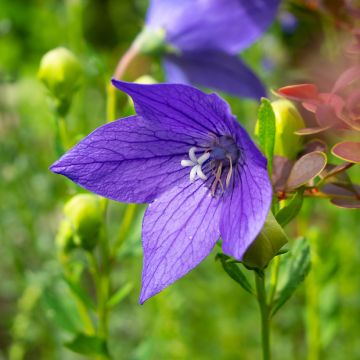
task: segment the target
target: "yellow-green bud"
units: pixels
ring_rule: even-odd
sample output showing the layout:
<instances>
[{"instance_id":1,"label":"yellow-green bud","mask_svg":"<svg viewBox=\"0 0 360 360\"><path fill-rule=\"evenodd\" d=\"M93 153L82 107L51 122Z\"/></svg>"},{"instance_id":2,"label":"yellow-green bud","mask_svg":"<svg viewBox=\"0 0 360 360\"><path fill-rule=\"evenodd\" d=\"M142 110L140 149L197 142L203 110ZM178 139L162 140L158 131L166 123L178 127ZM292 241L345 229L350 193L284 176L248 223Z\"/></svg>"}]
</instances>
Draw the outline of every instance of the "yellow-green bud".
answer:
<instances>
[{"instance_id":1,"label":"yellow-green bud","mask_svg":"<svg viewBox=\"0 0 360 360\"><path fill-rule=\"evenodd\" d=\"M60 224L57 235L56 236L56 243L61 252L67 254L71 252L75 247L76 249L76 245L74 241L74 231L72 226L70 222L66 219L64 219Z\"/></svg>"},{"instance_id":2,"label":"yellow-green bud","mask_svg":"<svg viewBox=\"0 0 360 360\"><path fill-rule=\"evenodd\" d=\"M70 199L64 206L64 212L73 229L75 235L74 237L74 241L76 245L90 251L96 246L101 236L103 220L103 214L100 199L96 195L86 194L79 194Z\"/></svg>"},{"instance_id":3,"label":"yellow-green bud","mask_svg":"<svg viewBox=\"0 0 360 360\"><path fill-rule=\"evenodd\" d=\"M272 258L274 258L281 248L287 243L288 239L285 233L270 211L266 220L263 228L260 233L255 240L249 247L245 253L243 257L243 263L250 268L264 269L268 264Z\"/></svg>"},{"instance_id":4,"label":"yellow-green bud","mask_svg":"<svg viewBox=\"0 0 360 360\"><path fill-rule=\"evenodd\" d=\"M294 134L294 132L305 127L303 119L294 105L288 100L284 99L280 99L272 102L272 106L276 120L276 132L274 154L275 155L286 157L290 159L295 159L302 147L302 143L303 137Z\"/></svg>"},{"instance_id":5,"label":"yellow-green bud","mask_svg":"<svg viewBox=\"0 0 360 360\"><path fill-rule=\"evenodd\" d=\"M81 64L80 63L74 54L67 49L62 47L58 47L48 52L42 57L38 74L40 79L48 89L51 94L56 100L58 102L58 106L68 106L74 93L78 88L80 83L82 72Z\"/></svg>"}]
</instances>

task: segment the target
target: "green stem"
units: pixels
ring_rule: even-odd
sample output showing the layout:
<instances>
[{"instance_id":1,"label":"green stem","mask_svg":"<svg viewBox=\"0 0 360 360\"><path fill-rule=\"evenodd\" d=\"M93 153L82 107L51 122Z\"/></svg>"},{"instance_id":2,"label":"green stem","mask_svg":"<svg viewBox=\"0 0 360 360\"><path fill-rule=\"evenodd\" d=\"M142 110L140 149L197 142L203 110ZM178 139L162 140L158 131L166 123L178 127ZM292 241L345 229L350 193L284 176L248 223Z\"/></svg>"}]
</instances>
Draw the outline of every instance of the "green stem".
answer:
<instances>
[{"instance_id":1,"label":"green stem","mask_svg":"<svg viewBox=\"0 0 360 360\"><path fill-rule=\"evenodd\" d=\"M137 206L136 204L130 204L126 206L126 207L122 222L121 223L119 230L119 234L113 246L111 253L111 258L112 260L116 258L116 255L118 251L121 247L125 240L133 221L136 214Z\"/></svg>"},{"instance_id":2,"label":"green stem","mask_svg":"<svg viewBox=\"0 0 360 360\"><path fill-rule=\"evenodd\" d=\"M267 303L266 297L265 280L264 275L260 276L255 272L255 278L257 294L258 301L260 310L261 320L262 347L263 360L271 360L270 345L270 309Z\"/></svg>"},{"instance_id":3,"label":"green stem","mask_svg":"<svg viewBox=\"0 0 360 360\"><path fill-rule=\"evenodd\" d=\"M271 273L270 283L269 302L270 306L272 305L275 295L277 287L279 277L280 261L280 256L276 256L273 260L272 272Z\"/></svg>"}]
</instances>

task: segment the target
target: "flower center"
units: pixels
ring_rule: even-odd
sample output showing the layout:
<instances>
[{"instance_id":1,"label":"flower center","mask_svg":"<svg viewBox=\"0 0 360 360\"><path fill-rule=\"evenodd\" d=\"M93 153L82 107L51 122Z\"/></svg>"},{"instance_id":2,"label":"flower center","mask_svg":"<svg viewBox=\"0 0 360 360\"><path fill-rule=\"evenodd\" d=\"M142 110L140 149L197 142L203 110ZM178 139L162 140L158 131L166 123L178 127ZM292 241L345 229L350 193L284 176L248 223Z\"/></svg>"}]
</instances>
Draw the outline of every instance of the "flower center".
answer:
<instances>
[{"instance_id":1,"label":"flower center","mask_svg":"<svg viewBox=\"0 0 360 360\"><path fill-rule=\"evenodd\" d=\"M195 147L190 148L189 153L189 159L181 160L181 165L184 167L191 167L189 178L191 182L195 181L197 177L205 181L209 180L208 184L213 196L218 192L219 185L223 193L229 185L233 172L233 167L238 162L240 155L240 151L232 136L227 135L216 138L209 146L204 149L199 149ZM203 153L198 157L196 153L201 151Z\"/></svg>"}]
</instances>

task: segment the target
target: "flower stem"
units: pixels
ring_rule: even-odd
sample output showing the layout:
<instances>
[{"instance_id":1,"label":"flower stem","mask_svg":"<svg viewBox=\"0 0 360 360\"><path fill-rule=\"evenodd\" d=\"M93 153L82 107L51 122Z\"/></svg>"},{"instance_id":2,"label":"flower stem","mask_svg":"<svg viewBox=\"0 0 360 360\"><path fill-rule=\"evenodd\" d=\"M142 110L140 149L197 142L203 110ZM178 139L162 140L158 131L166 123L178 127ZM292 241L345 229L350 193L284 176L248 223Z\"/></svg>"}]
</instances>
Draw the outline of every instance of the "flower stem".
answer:
<instances>
[{"instance_id":1,"label":"flower stem","mask_svg":"<svg viewBox=\"0 0 360 360\"><path fill-rule=\"evenodd\" d=\"M280 260L280 256L276 256L273 261L271 276L270 280L270 284L269 301L270 306L272 305L275 295L277 287L278 280L279 278Z\"/></svg>"},{"instance_id":2,"label":"flower stem","mask_svg":"<svg viewBox=\"0 0 360 360\"><path fill-rule=\"evenodd\" d=\"M255 273L255 280L257 293L257 297L259 305L261 318L261 326L262 342L262 346L263 360L271 360L270 343L270 309L267 303L266 296L265 281L265 277Z\"/></svg>"}]
</instances>

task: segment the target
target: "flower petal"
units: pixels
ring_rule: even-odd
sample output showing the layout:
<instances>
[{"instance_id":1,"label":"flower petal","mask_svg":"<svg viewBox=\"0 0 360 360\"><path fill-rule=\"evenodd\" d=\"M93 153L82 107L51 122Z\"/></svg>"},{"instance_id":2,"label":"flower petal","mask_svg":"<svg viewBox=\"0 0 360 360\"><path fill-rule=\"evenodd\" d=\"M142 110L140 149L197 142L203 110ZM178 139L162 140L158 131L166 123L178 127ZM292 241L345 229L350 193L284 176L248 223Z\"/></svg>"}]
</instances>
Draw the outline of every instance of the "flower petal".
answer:
<instances>
[{"instance_id":1,"label":"flower petal","mask_svg":"<svg viewBox=\"0 0 360 360\"><path fill-rule=\"evenodd\" d=\"M181 161L188 150L194 143L190 144L180 135L164 131L145 119L137 116L133 116L106 124L97 129L74 147L49 168L54 172L66 176L79 185L102 196L118 201L140 203L152 201L156 196L174 185L183 178L188 178L188 169L181 166Z\"/></svg>"},{"instance_id":2,"label":"flower petal","mask_svg":"<svg viewBox=\"0 0 360 360\"><path fill-rule=\"evenodd\" d=\"M227 103L215 94L208 95L197 89L188 85L174 84L165 84L147 85L123 82L113 79L112 82L117 88L125 92L133 98L137 113L167 131L180 134L184 137L195 138L208 144L214 134L221 134L229 132L229 117L232 117L230 109Z\"/></svg>"},{"instance_id":3,"label":"flower petal","mask_svg":"<svg viewBox=\"0 0 360 360\"><path fill-rule=\"evenodd\" d=\"M168 286L197 266L211 251L220 235L219 228L219 223L221 208L221 203L217 198L213 198L201 179L192 184L186 181L163 194L148 206L143 223L143 235L144 261L140 302L142 303Z\"/></svg>"},{"instance_id":4,"label":"flower petal","mask_svg":"<svg viewBox=\"0 0 360 360\"><path fill-rule=\"evenodd\" d=\"M237 165L235 169L233 179L224 195L224 202L221 216L220 231L223 242L222 246L224 253L240 260L249 246L254 240L262 228L264 224L271 205L272 195L272 188L266 167L266 160L255 146L245 131L239 127L237 137L237 141L241 140L242 163Z\"/></svg>"},{"instance_id":5,"label":"flower petal","mask_svg":"<svg viewBox=\"0 0 360 360\"><path fill-rule=\"evenodd\" d=\"M233 53L237 53L252 43L264 32L274 19L275 17L280 0L209 0L205 1L201 0L152 0L150 4L147 20L147 25L156 28L165 28L168 41L173 45L184 51L199 49L211 49L222 50Z\"/></svg>"},{"instance_id":6,"label":"flower petal","mask_svg":"<svg viewBox=\"0 0 360 360\"><path fill-rule=\"evenodd\" d=\"M267 94L263 85L256 75L247 67L237 55L231 55L217 51L199 51L183 53L180 56L176 55L168 55L164 63L168 81L174 83L187 83L195 85L199 85L225 92L233 95L258 99Z\"/></svg>"}]
</instances>

